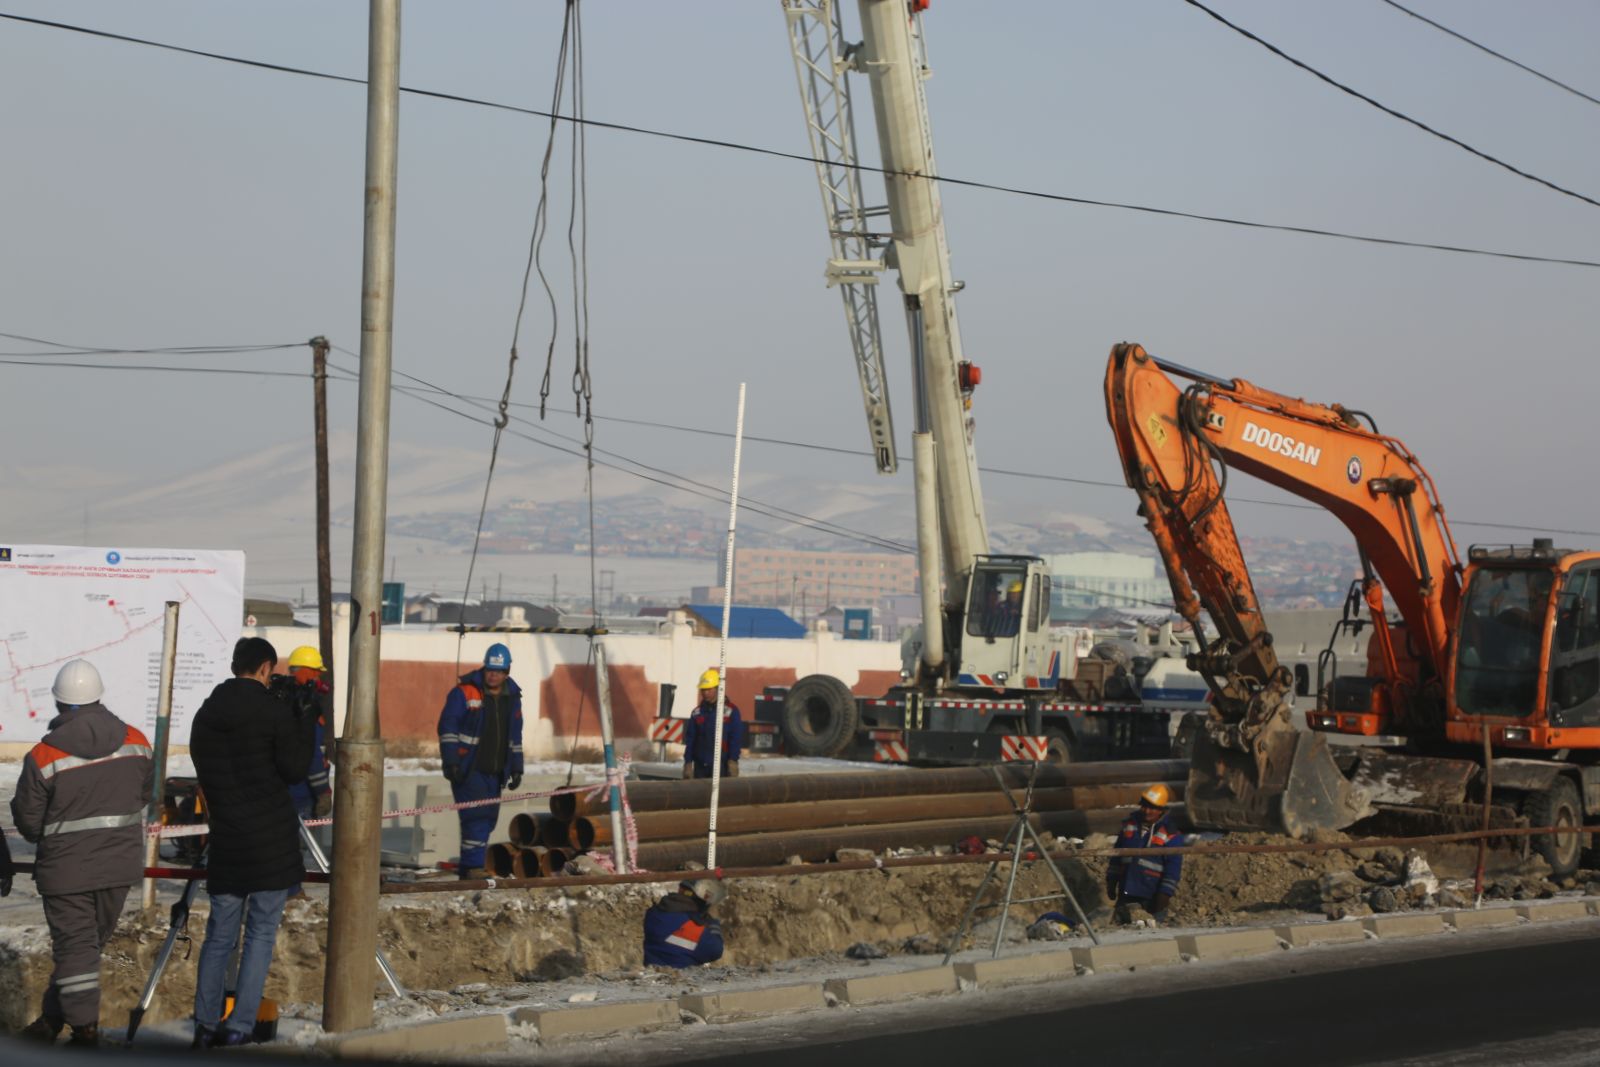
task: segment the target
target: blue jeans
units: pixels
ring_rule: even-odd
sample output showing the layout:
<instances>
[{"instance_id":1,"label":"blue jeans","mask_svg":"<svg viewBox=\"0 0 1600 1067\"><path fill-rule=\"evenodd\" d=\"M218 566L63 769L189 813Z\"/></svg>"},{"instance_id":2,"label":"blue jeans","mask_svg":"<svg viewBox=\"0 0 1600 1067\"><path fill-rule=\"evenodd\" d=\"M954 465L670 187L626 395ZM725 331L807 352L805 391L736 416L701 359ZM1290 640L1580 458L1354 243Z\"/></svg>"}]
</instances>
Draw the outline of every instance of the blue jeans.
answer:
<instances>
[{"instance_id":1,"label":"blue jeans","mask_svg":"<svg viewBox=\"0 0 1600 1067\"><path fill-rule=\"evenodd\" d=\"M275 937L290 889L254 892L246 896L225 893L210 895L211 909L197 967L194 1017L197 1026L216 1029L222 1016L227 971L243 922L244 938L236 986L234 1008L228 1019L228 1028L248 1033L253 1029L274 949Z\"/></svg>"}]
</instances>

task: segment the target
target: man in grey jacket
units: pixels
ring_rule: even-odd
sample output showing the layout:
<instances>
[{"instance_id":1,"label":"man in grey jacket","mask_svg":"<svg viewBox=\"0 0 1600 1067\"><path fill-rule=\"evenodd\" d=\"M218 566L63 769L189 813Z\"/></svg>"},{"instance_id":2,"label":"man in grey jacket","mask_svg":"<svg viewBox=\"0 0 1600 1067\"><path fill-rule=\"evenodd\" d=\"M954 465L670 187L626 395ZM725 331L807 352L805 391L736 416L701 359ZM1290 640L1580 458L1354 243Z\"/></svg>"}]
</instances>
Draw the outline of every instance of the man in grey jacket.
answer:
<instances>
[{"instance_id":1,"label":"man in grey jacket","mask_svg":"<svg viewBox=\"0 0 1600 1067\"><path fill-rule=\"evenodd\" d=\"M99 973L103 948L113 932L130 887L143 876L143 813L151 798L153 761L150 743L139 730L121 721L100 703L105 688L94 665L78 658L62 667L51 690L59 713L40 742L25 757L11 807L15 825L23 837L37 846L35 876L51 938L54 969L40 1017L22 1031L22 1036L52 1043L67 1024L71 1026L70 1045L98 1045Z\"/></svg>"}]
</instances>

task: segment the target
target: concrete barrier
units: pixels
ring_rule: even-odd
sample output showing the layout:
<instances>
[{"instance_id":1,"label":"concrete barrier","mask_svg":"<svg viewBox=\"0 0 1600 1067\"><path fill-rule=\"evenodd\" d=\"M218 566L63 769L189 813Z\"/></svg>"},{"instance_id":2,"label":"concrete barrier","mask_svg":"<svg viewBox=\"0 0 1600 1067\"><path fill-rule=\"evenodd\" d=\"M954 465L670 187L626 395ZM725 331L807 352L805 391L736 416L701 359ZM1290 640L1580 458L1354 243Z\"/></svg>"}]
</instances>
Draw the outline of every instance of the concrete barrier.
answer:
<instances>
[{"instance_id":1,"label":"concrete barrier","mask_svg":"<svg viewBox=\"0 0 1600 1067\"><path fill-rule=\"evenodd\" d=\"M1587 902L1580 900L1566 900L1535 904L1517 905L1514 910L1520 916L1534 922L1566 920L1589 917L1590 913Z\"/></svg>"},{"instance_id":2,"label":"concrete barrier","mask_svg":"<svg viewBox=\"0 0 1600 1067\"><path fill-rule=\"evenodd\" d=\"M1157 939L1132 941L1072 948L1075 964L1092 971L1133 969L1140 967L1182 963L1177 941L1170 939Z\"/></svg>"},{"instance_id":3,"label":"concrete barrier","mask_svg":"<svg viewBox=\"0 0 1600 1067\"><path fill-rule=\"evenodd\" d=\"M1274 934L1294 948L1306 947L1318 944L1360 941L1365 939L1365 930L1359 922L1347 920L1319 923L1292 924L1275 927Z\"/></svg>"},{"instance_id":4,"label":"concrete barrier","mask_svg":"<svg viewBox=\"0 0 1600 1067\"><path fill-rule=\"evenodd\" d=\"M853 1006L914 997L950 994L958 991L954 968L947 966L937 967L867 975L861 977L827 980L824 989L842 1002Z\"/></svg>"},{"instance_id":5,"label":"concrete barrier","mask_svg":"<svg viewBox=\"0 0 1600 1067\"><path fill-rule=\"evenodd\" d=\"M1457 930L1497 927L1516 924L1523 921L1517 910L1510 908L1493 908L1480 910L1464 910L1445 913L1445 923Z\"/></svg>"},{"instance_id":6,"label":"concrete barrier","mask_svg":"<svg viewBox=\"0 0 1600 1067\"><path fill-rule=\"evenodd\" d=\"M1224 932L1190 935L1180 935L1177 939L1178 948L1182 954L1197 960L1216 960L1233 959L1272 953L1281 950L1276 931L1268 928L1251 928Z\"/></svg>"},{"instance_id":7,"label":"concrete barrier","mask_svg":"<svg viewBox=\"0 0 1600 1067\"><path fill-rule=\"evenodd\" d=\"M578 1037L596 1036L626 1030L651 1030L680 1026L678 1002L674 1000L649 1000L549 1009L521 1008L512 1015L515 1022L531 1023L538 1028L540 1043L551 1043Z\"/></svg>"},{"instance_id":8,"label":"concrete barrier","mask_svg":"<svg viewBox=\"0 0 1600 1067\"><path fill-rule=\"evenodd\" d=\"M821 983L799 984L740 991L685 995L677 999L680 1008L692 1012L712 1024L760 1016L824 1008L826 1004Z\"/></svg>"},{"instance_id":9,"label":"concrete barrier","mask_svg":"<svg viewBox=\"0 0 1600 1067\"><path fill-rule=\"evenodd\" d=\"M1017 982L1040 981L1075 977L1077 964L1070 951L1055 950L1002 959L988 959L957 963L954 968L957 979L979 987L993 987Z\"/></svg>"},{"instance_id":10,"label":"concrete barrier","mask_svg":"<svg viewBox=\"0 0 1600 1067\"><path fill-rule=\"evenodd\" d=\"M339 1058L382 1059L419 1055L465 1051L503 1049L508 1045L506 1015L496 1014L446 1017L380 1029L359 1030L327 1035L318 1042L319 1048Z\"/></svg>"},{"instance_id":11,"label":"concrete barrier","mask_svg":"<svg viewBox=\"0 0 1600 1067\"><path fill-rule=\"evenodd\" d=\"M1420 914L1392 914L1369 917L1361 920L1364 929L1380 938L1394 938L1423 935L1442 932L1444 923L1442 917L1436 913L1424 913Z\"/></svg>"}]
</instances>

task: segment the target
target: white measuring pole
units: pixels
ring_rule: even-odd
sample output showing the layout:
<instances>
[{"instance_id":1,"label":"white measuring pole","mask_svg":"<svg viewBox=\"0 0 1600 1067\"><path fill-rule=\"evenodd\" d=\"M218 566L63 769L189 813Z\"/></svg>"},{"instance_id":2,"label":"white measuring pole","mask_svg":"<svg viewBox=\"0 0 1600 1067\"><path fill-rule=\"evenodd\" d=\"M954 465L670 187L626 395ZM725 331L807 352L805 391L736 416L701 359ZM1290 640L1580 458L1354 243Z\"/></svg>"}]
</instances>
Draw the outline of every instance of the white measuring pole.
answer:
<instances>
[{"instance_id":1,"label":"white measuring pole","mask_svg":"<svg viewBox=\"0 0 1600 1067\"><path fill-rule=\"evenodd\" d=\"M165 605L162 657L159 680L157 715L154 740L152 799L146 821L155 825L161 821L164 805L166 769L170 742L170 720L175 672L175 661L179 624L180 602L168 601ZM160 837L148 835L145 842L145 866L158 867ZM147 877L143 882L142 903L145 908L154 906L156 899L156 881Z\"/></svg>"},{"instance_id":2,"label":"white measuring pole","mask_svg":"<svg viewBox=\"0 0 1600 1067\"><path fill-rule=\"evenodd\" d=\"M727 651L734 579L734 552L738 497L738 484L741 460L746 384L741 382L739 389L734 444L733 472L730 493L730 514L725 555L723 608L718 670L718 684L714 728L711 798L709 812L707 870L716 870L716 836L726 700L726 679Z\"/></svg>"},{"instance_id":3,"label":"white measuring pole","mask_svg":"<svg viewBox=\"0 0 1600 1067\"><path fill-rule=\"evenodd\" d=\"M608 671L604 642L594 640L594 653L598 708L602 732L603 752L608 788L609 814L613 845L613 860L617 873L628 873L627 845L621 800L620 773L616 756Z\"/></svg>"}]
</instances>

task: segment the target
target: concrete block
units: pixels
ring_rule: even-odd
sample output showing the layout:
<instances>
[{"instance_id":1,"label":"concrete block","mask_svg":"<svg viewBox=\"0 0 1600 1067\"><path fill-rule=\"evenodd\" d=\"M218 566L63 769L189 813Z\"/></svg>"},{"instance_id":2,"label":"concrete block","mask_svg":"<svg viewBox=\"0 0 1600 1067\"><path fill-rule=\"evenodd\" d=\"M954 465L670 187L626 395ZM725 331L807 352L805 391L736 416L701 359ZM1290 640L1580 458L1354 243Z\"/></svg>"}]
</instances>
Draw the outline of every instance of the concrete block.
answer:
<instances>
[{"instance_id":1,"label":"concrete block","mask_svg":"<svg viewBox=\"0 0 1600 1067\"><path fill-rule=\"evenodd\" d=\"M438 1054L482 1050L504 1049L508 1043L506 1016L497 1014L446 1017L381 1029L359 1030L329 1035L319 1040L318 1047L336 1057L387 1060L402 1056L436 1060Z\"/></svg>"},{"instance_id":2,"label":"concrete block","mask_svg":"<svg viewBox=\"0 0 1600 1067\"><path fill-rule=\"evenodd\" d=\"M1517 905L1514 910L1519 915L1533 922L1566 920L1589 917L1590 913L1586 900L1564 900L1535 904Z\"/></svg>"},{"instance_id":3,"label":"concrete block","mask_svg":"<svg viewBox=\"0 0 1600 1067\"><path fill-rule=\"evenodd\" d=\"M1358 921L1331 921L1322 923L1308 923L1279 926L1274 929L1274 934L1295 948L1305 947L1316 944L1361 941L1365 939L1365 930Z\"/></svg>"},{"instance_id":4,"label":"concrete block","mask_svg":"<svg viewBox=\"0 0 1600 1067\"><path fill-rule=\"evenodd\" d=\"M648 1000L551 1009L522 1008L513 1013L514 1022L534 1024L538 1028L540 1043L551 1043L577 1037L589 1037L621 1031L661 1029L681 1025L677 1000Z\"/></svg>"},{"instance_id":5,"label":"concrete block","mask_svg":"<svg viewBox=\"0 0 1600 1067\"><path fill-rule=\"evenodd\" d=\"M1447 924L1458 930L1487 928L1517 924L1522 920L1516 909L1502 907L1479 910L1463 910L1446 913L1444 917Z\"/></svg>"},{"instance_id":6,"label":"concrete block","mask_svg":"<svg viewBox=\"0 0 1600 1067\"><path fill-rule=\"evenodd\" d=\"M827 980L824 988L839 1000L854 1006L915 997L956 993L958 988L954 969L949 966L938 967Z\"/></svg>"},{"instance_id":7,"label":"concrete block","mask_svg":"<svg viewBox=\"0 0 1600 1067\"><path fill-rule=\"evenodd\" d=\"M1072 948L1072 953L1076 964L1094 971L1104 971L1182 963L1177 942L1171 939L1150 939Z\"/></svg>"},{"instance_id":8,"label":"concrete block","mask_svg":"<svg viewBox=\"0 0 1600 1067\"><path fill-rule=\"evenodd\" d=\"M1276 930L1265 928L1252 928L1224 932L1178 936L1177 941L1179 952L1196 960L1212 960L1233 959L1272 953L1281 950Z\"/></svg>"},{"instance_id":9,"label":"concrete block","mask_svg":"<svg viewBox=\"0 0 1600 1067\"><path fill-rule=\"evenodd\" d=\"M1369 917L1361 920L1364 929L1380 938L1394 938L1423 935L1442 932L1444 923L1442 917L1436 913L1422 913L1418 914L1392 914Z\"/></svg>"},{"instance_id":10,"label":"concrete block","mask_svg":"<svg viewBox=\"0 0 1600 1067\"><path fill-rule=\"evenodd\" d=\"M986 959L955 964L956 977L979 987L991 987L1018 982L1041 981L1074 977L1077 973L1075 961L1070 951L1048 951L1005 959Z\"/></svg>"},{"instance_id":11,"label":"concrete block","mask_svg":"<svg viewBox=\"0 0 1600 1067\"><path fill-rule=\"evenodd\" d=\"M826 1006L822 983L780 986L742 991L685 995L678 998L678 1005L712 1023L717 1023L782 1013L820 1009Z\"/></svg>"}]
</instances>

